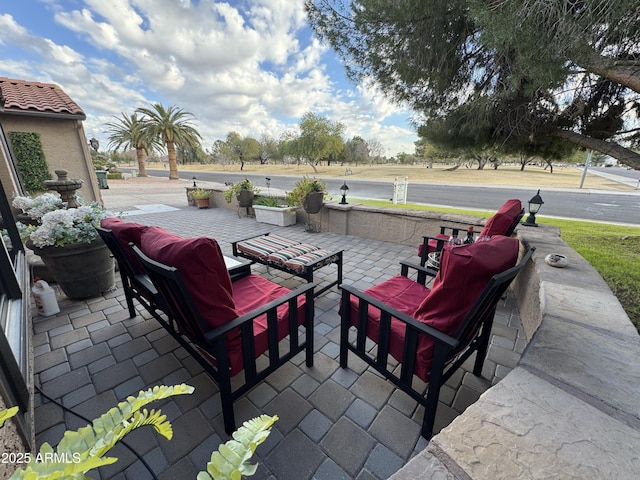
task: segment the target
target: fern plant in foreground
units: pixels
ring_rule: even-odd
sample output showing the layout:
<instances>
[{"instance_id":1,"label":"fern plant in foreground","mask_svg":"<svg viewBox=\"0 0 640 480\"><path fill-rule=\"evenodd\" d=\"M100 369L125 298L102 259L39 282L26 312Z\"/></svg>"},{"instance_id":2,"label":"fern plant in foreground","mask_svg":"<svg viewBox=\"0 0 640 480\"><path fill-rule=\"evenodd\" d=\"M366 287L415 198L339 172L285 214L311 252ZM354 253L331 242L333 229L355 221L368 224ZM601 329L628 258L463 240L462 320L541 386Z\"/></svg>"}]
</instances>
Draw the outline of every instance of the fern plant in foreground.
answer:
<instances>
[{"instance_id":1,"label":"fern plant in foreground","mask_svg":"<svg viewBox=\"0 0 640 480\"><path fill-rule=\"evenodd\" d=\"M152 425L157 432L169 440L174 436L171 424L160 411L143 409L148 403L175 395L190 394L194 391L194 387L184 384L173 386L158 386L145 391L140 391L137 397L130 396L87 426L75 431L66 431L55 451L48 443L44 443L37 454L27 454L29 461L26 467L16 470L8 480L50 480L67 479L92 480L84 474L95 468L116 462L117 458L103 456L130 432L145 425ZM197 475L197 480L240 480L242 476L251 476L257 471L257 464L250 464L249 461L256 449L268 436L277 416L263 415L246 422L233 433L233 439L220 446L218 450L213 452L206 472L202 471ZM18 407L13 407L0 412L0 428L10 418L18 412Z\"/></svg>"},{"instance_id":2,"label":"fern plant in foreground","mask_svg":"<svg viewBox=\"0 0 640 480\"><path fill-rule=\"evenodd\" d=\"M39 452L30 456L30 460L26 467L16 470L9 480L23 480L86 479L85 473L95 468L116 462L117 458L104 456L116 444L132 431L147 424L153 426L158 433L171 440L173 434L172 425L160 411L150 410L142 408L151 402L175 395L190 394L195 390L192 386L183 384L174 386L158 386L139 393L137 397L130 396L87 426L75 431L66 431L55 451L47 442L42 445Z\"/></svg>"},{"instance_id":3,"label":"fern plant in foreground","mask_svg":"<svg viewBox=\"0 0 640 480\"><path fill-rule=\"evenodd\" d=\"M278 420L278 416L263 415L245 422L242 427L233 432L233 439L220 446L217 451L213 451L210 461L207 465L207 472L200 471L196 480L238 480L243 476L251 476L257 471L257 464L248 463L258 445L264 442L270 433L272 425Z\"/></svg>"}]
</instances>

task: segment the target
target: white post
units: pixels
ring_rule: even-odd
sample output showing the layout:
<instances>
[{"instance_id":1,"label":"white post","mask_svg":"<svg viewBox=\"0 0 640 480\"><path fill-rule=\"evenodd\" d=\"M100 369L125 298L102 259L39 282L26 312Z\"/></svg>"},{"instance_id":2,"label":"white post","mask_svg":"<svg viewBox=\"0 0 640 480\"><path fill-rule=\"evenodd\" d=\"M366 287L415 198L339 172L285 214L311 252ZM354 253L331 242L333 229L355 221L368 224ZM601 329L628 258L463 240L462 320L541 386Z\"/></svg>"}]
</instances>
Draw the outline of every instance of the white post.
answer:
<instances>
[{"instance_id":1,"label":"white post","mask_svg":"<svg viewBox=\"0 0 640 480\"><path fill-rule=\"evenodd\" d=\"M579 188L583 189L583 186L587 172L588 168L589 168L590 162L593 152L593 150L589 150L585 164L585 165Z\"/></svg>"},{"instance_id":2,"label":"white post","mask_svg":"<svg viewBox=\"0 0 640 480\"><path fill-rule=\"evenodd\" d=\"M407 203L408 183L408 177L404 177L403 179L398 179L398 177L395 177L394 181L393 200L392 198L393 204L403 203L405 204Z\"/></svg>"}]
</instances>

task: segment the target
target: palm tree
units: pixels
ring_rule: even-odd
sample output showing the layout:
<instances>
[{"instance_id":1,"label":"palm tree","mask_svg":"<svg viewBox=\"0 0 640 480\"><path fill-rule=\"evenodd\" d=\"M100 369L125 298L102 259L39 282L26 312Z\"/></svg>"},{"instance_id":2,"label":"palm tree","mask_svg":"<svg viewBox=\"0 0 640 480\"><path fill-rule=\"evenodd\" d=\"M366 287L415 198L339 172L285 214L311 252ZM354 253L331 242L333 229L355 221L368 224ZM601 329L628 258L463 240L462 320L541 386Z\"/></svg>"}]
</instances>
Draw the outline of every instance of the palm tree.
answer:
<instances>
[{"instance_id":1,"label":"palm tree","mask_svg":"<svg viewBox=\"0 0 640 480\"><path fill-rule=\"evenodd\" d=\"M195 147L200 145L201 137L197 130L189 124L192 114L172 106L167 109L159 103L154 103L151 108L139 108L135 110L145 116L143 129L149 137L161 142L166 146L169 163L169 180L179 180L178 173L176 155L176 146L183 147Z\"/></svg>"},{"instance_id":2,"label":"palm tree","mask_svg":"<svg viewBox=\"0 0 640 480\"><path fill-rule=\"evenodd\" d=\"M108 138L110 148L114 148L116 151L122 147L125 151L132 148L136 149L136 155L138 166L138 176L146 177L145 160L150 150L156 143L153 139L148 137L143 127L142 121L135 112L129 116L122 112L122 117L116 122L110 122L106 124L109 129L110 136Z\"/></svg>"}]
</instances>

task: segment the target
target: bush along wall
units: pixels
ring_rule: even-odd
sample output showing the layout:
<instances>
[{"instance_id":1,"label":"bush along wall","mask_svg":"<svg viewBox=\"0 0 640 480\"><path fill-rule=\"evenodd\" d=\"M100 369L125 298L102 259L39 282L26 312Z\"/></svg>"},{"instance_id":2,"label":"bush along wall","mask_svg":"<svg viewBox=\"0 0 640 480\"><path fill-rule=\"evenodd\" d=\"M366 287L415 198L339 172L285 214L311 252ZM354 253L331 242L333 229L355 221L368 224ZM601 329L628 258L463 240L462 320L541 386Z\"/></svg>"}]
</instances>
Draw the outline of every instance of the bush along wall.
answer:
<instances>
[{"instance_id":1,"label":"bush along wall","mask_svg":"<svg viewBox=\"0 0 640 480\"><path fill-rule=\"evenodd\" d=\"M24 189L31 194L48 190L43 181L52 179L47 165L41 141L40 134L33 132L9 132L9 137L12 149L15 156L17 169L22 181Z\"/></svg>"}]
</instances>

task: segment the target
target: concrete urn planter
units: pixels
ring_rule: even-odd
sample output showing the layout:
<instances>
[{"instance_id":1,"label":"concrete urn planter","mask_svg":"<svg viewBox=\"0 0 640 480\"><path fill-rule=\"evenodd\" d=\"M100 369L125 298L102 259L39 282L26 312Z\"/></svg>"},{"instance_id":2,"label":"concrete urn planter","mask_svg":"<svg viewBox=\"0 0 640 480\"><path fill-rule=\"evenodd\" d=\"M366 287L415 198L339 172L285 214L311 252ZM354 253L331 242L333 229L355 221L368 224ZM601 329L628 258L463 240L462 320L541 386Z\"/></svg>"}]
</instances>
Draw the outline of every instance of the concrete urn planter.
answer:
<instances>
[{"instance_id":1,"label":"concrete urn planter","mask_svg":"<svg viewBox=\"0 0 640 480\"><path fill-rule=\"evenodd\" d=\"M30 246L36 255L40 257L55 280L67 297L71 299L80 299L94 297L112 289L115 285L114 272L115 268L114 261L107 246L102 239L98 238L89 243L78 242L60 247L54 246L38 247Z\"/></svg>"},{"instance_id":2,"label":"concrete urn planter","mask_svg":"<svg viewBox=\"0 0 640 480\"><path fill-rule=\"evenodd\" d=\"M247 208L252 206L254 198L254 192L250 190L242 189L238 194L236 198L240 207Z\"/></svg>"},{"instance_id":3,"label":"concrete urn planter","mask_svg":"<svg viewBox=\"0 0 640 480\"><path fill-rule=\"evenodd\" d=\"M323 203L324 196L324 192L318 191L308 193L303 202L303 207L306 213L311 214L317 213L321 210Z\"/></svg>"}]
</instances>

